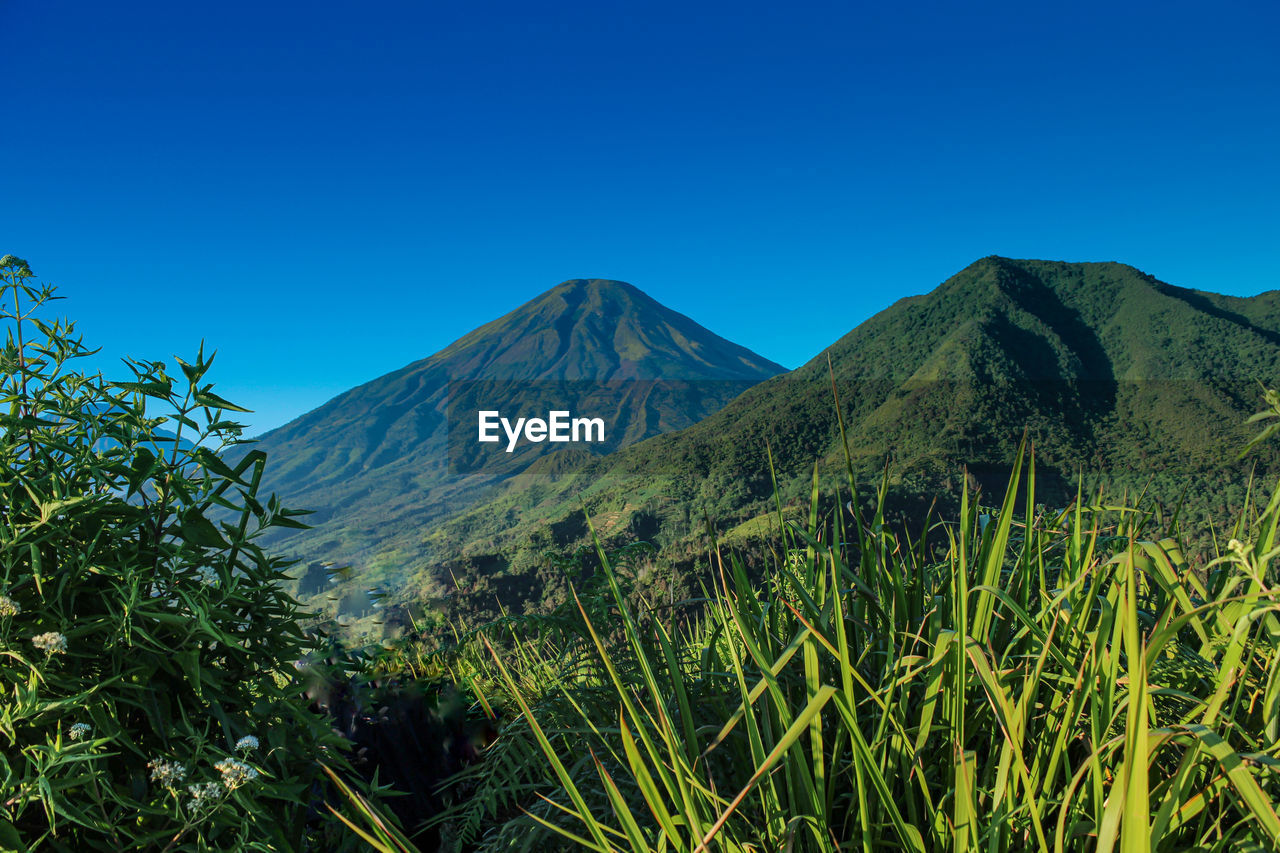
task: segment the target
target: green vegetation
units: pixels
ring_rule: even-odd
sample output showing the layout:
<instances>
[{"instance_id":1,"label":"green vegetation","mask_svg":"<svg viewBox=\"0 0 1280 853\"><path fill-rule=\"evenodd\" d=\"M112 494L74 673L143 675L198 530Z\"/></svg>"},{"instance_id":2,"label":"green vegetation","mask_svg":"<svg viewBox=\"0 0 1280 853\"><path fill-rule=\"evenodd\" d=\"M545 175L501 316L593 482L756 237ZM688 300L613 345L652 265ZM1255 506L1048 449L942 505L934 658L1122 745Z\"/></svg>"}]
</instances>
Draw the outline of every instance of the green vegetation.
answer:
<instances>
[{"instance_id":1,"label":"green vegetation","mask_svg":"<svg viewBox=\"0 0 1280 853\"><path fill-rule=\"evenodd\" d=\"M543 530L554 530L557 549L589 544L581 513L584 504L606 545L642 538L660 545L660 559L683 574L697 573L704 514L725 530L769 514L775 498L770 465L789 511L804 513L813 463L818 459L823 477L843 476L846 446L835 424L843 417L854 475L868 493L889 465L891 517L915 520L934 502L954 516L967 469L969 484L995 494L1006 482L1024 429L1036 450L1041 502L1064 505L1074 497L1077 480L1116 495L1147 491L1166 517L1180 504L1199 529L1239 513L1252 465L1268 476L1280 472L1280 459L1272 445L1245 463L1237 460L1260 384L1280 374L1280 292L1242 299L1172 287L1126 265L994 259L977 261L926 295L905 299L870 319L793 372L763 382L689 429L662 435L586 464L554 481L543 479L536 496L525 482L512 482L502 493L429 529L418 547L401 547L405 567L418 572L406 585L447 601L485 576L509 576L506 586L521 592L538 587L527 574L522 584L511 558ZM520 608L520 596L502 602ZM833 411L833 385L841 404Z\"/></svg>"},{"instance_id":2,"label":"green vegetation","mask_svg":"<svg viewBox=\"0 0 1280 853\"><path fill-rule=\"evenodd\" d=\"M239 438L239 428L225 417L237 408L218 397L203 380L212 360L201 353L174 378L161 363L132 362L130 381L113 383L77 370L77 360L88 354L69 323L51 322L35 313L53 297L50 287L34 285L27 262L9 255L0 260L0 318L9 332L0 355L0 827L0 850L43 851L355 849L354 837L320 809L321 759L341 767L344 744L322 717L305 709L294 663L312 649L298 626L298 605L279 589L287 563L263 550L257 541L268 528L298 524L275 500L260 497L263 454L250 452L232 468L219 455ZM214 506L231 519L218 525L208 519Z\"/></svg>"},{"instance_id":3,"label":"green vegetation","mask_svg":"<svg viewBox=\"0 0 1280 853\"><path fill-rule=\"evenodd\" d=\"M1280 846L1280 571L1280 487L1259 506L1250 505L1217 551L1189 556L1179 538L1150 539L1150 512L1077 497L1066 510L1037 506L1037 470L1020 451L1002 504L984 508L965 490L957 519L894 532L884 515L886 482L868 515L838 509L824 519L815 471L807 520L775 523L782 551L759 582L736 554L713 551L705 606L694 620L676 620L666 607L638 607L629 593L635 567L601 552L595 582L550 616L508 620L465 638L442 658L504 725L481 762L452 781L462 800L441 818L463 850L752 851L757 850L1264 850ZM837 506L857 489L850 469Z\"/></svg>"}]
</instances>

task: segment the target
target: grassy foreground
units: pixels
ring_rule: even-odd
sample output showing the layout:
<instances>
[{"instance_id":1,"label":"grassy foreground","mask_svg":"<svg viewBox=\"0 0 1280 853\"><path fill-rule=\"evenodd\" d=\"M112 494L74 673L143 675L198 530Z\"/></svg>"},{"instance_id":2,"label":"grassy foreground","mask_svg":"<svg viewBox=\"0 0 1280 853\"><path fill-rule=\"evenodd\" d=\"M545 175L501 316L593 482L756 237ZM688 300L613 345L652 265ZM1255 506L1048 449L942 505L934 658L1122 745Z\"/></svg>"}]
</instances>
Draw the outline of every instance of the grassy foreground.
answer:
<instances>
[{"instance_id":1,"label":"grassy foreground","mask_svg":"<svg viewBox=\"0 0 1280 853\"><path fill-rule=\"evenodd\" d=\"M761 582L733 555L710 552L712 581L701 617L683 624L628 603L626 577L601 551L600 596L586 596L549 619L509 621L474 635L443 659L503 726L481 762L452 781L460 804L438 819L448 844L476 850L725 851L832 850L1275 850L1279 836L1280 597L1274 584L1280 493L1248 510L1216 553L1192 565L1176 538L1151 538L1151 517L1133 508L1076 503L1059 513L1036 506L1034 462L1019 463L1000 507L983 508L967 494L958 521L930 525L916 538L887 529L881 511L863 515L845 490L829 518L820 517L817 479L808 524L779 524L785 550Z\"/></svg>"}]
</instances>

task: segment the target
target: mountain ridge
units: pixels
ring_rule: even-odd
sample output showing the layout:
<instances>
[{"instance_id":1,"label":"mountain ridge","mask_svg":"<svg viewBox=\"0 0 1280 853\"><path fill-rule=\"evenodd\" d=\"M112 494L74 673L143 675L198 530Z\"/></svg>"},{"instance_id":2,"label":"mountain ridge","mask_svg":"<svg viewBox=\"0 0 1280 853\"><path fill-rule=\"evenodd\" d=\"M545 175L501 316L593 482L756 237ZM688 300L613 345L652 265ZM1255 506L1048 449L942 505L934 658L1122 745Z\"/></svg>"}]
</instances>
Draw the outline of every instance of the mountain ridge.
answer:
<instances>
[{"instance_id":1,"label":"mountain ridge","mask_svg":"<svg viewBox=\"0 0 1280 853\"><path fill-rule=\"evenodd\" d=\"M1076 472L1093 481L1138 487L1151 478L1176 479L1194 501L1212 484L1231 500L1242 495L1250 463L1234 461L1249 433L1243 422L1257 406L1259 384L1280 374L1280 291L1239 298L1176 287L1118 262L1074 263L988 256L971 264L926 294L905 298L866 320L793 371L765 380L701 422L595 459L533 492L514 482L503 494L447 521L430 536L433 558L466 583L470 564L501 573L532 559L539 528L583 533L580 507L585 506L608 542L624 541L642 528L674 559L696 550L702 506L729 529L772 510L771 458L785 499L806 495L815 462L834 476L845 464L832 395L834 377L857 475L870 485L887 464L896 489L923 505L957 484L962 471L997 487L1026 429L1035 444L1041 481L1064 502L1073 498ZM557 541L566 548L577 541L572 534Z\"/></svg>"}]
</instances>

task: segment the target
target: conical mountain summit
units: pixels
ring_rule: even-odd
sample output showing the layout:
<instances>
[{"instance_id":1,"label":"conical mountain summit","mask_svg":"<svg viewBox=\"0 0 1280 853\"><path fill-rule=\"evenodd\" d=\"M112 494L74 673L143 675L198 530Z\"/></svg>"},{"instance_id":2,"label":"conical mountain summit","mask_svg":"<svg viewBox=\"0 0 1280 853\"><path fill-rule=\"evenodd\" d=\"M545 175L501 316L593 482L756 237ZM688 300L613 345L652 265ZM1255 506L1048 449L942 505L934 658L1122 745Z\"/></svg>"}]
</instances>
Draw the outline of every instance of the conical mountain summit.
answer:
<instances>
[{"instance_id":1,"label":"conical mountain summit","mask_svg":"<svg viewBox=\"0 0 1280 853\"><path fill-rule=\"evenodd\" d=\"M398 550L391 542L418 542L426 524L465 508L540 457L558 450L571 456L612 451L664 431L687 427L719 408L754 383L782 372L783 368L719 336L625 282L577 278L562 283L503 316L472 331L435 354L345 392L312 412L264 435L254 447L268 452L268 488L280 494L287 506L314 510L307 520L317 528L291 536L289 545L299 556L343 562L360 561ZM522 444L518 452L504 453L506 440L493 445L477 444L477 412L492 409L512 418L543 416L556 408L606 421L607 439L595 445Z\"/></svg>"}]
</instances>

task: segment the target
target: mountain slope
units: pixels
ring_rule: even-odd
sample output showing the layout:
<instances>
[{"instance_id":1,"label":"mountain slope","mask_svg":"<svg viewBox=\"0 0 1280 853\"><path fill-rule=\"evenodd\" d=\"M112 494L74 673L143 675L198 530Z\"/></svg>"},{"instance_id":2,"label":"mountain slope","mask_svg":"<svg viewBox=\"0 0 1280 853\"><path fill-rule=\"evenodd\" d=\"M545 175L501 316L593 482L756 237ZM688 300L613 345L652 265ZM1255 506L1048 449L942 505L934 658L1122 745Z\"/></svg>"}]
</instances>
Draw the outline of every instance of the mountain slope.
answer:
<instances>
[{"instance_id":1,"label":"mountain slope","mask_svg":"<svg viewBox=\"0 0 1280 853\"><path fill-rule=\"evenodd\" d=\"M351 390L263 437L252 447L266 451L270 460L266 487L280 494L287 505L315 510L307 520L317 528L289 537L288 549L306 558L392 565L414 551L426 525L470 505L499 483L555 452L605 453L667 430L684 428L713 412L749 386L782 371L781 367L712 333L690 319L663 306L629 284L604 280L573 280L561 284L502 317L471 332L438 353ZM606 440L596 445L527 444L508 454L502 444L479 445L476 412L490 408L514 416L544 416L556 407L606 420Z\"/></svg>"},{"instance_id":2,"label":"mountain slope","mask_svg":"<svg viewBox=\"0 0 1280 853\"><path fill-rule=\"evenodd\" d=\"M858 475L871 480L889 459L894 480L926 501L952 485L964 465L979 481L998 486L1025 428L1035 443L1040 474L1065 502L1074 493L1072 483L1078 470L1113 484L1139 485L1151 478L1169 480L1175 495L1183 485L1212 484L1239 491L1249 464L1234 461L1248 434L1243 422L1259 403L1259 382L1273 382L1280 371L1280 292L1245 299L1178 288L1119 263L1067 263L990 257L971 265L926 295L904 299L866 321L797 370L759 384L717 413L683 431L662 435L583 466L548 489L533 492L517 480L498 499L455 518L432 534L438 560L460 572L470 563L501 569L543 529L555 530L566 543L582 531L578 501L585 501L599 529L622 539L642 533L676 553L698 533L704 507L726 527L770 510L769 444L785 497L803 493L816 459L832 472L844 464L832 392L833 374Z\"/></svg>"}]
</instances>

